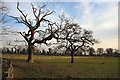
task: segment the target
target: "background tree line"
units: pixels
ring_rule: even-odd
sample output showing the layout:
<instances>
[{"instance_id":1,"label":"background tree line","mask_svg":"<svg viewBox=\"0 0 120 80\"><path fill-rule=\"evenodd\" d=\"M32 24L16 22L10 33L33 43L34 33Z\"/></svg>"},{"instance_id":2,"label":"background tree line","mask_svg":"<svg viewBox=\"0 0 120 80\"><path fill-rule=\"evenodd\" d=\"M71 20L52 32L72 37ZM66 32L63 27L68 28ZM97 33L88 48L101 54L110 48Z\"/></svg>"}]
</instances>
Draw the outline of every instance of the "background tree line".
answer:
<instances>
[{"instance_id":1,"label":"background tree line","mask_svg":"<svg viewBox=\"0 0 120 80\"><path fill-rule=\"evenodd\" d=\"M89 49L82 51L84 50L79 49L75 52L74 56L107 56L105 57L109 56L118 57L120 56L120 50L111 48L105 48L107 49L101 48L97 48L96 50L92 47L88 48ZM54 49L50 48L49 47L47 51L43 49L44 50L41 50L37 48L35 48L35 54L38 55L49 55L60 56L58 55L63 56L70 56L70 51L68 50L64 50L58 51ZM28 52L28 51L27 47L19 47L21 46L17 47L18 46L9 48L5 47L1 48L2 54L27 54Z\"/></svg>"}]
</instances>

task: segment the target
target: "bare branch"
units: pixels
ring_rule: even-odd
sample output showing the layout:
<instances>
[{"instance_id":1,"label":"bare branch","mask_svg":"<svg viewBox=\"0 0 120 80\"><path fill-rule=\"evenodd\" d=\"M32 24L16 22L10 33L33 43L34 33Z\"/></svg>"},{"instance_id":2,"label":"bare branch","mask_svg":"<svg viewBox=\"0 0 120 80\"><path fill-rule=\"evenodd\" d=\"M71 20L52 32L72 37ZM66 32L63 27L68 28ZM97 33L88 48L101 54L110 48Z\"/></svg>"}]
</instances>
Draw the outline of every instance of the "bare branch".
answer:
<instances>
[{"instance_id":1,"label":"bare branch","mask_svg":"<svg viewBox=\"0 0 120 80\"><path fill-rule=\"evenodd\" d=\"M19 32L24 38L27 42L29 41L27 37L24 35L22 34L24 33Z\"/></svg>"},{"instance_id":2,"label":"bare branch","mask_svg":"<svg viewBox=\"0 0 120 80\"><path fill-rule=\"evenodd\" d=\"M41 40L36 39L33 43L33 44L38 43L39 44L43 43L47 44L46 41L51 40L53 35L52 34L50 35L49 36L44 38Z\"/></svg>"},{"instance_id":3,"label":"bare branch","mask_svg":"<svg viewBox=\"0 0 120 80\"><path fill-rule=\"evenodd\" d=\"M50 15L55 11L50 11L52 12L48 11L44 14L43 15L41 18L42 19L38 19L40 20L36 22L34 30L35 30L39 27L41 22L48 22L49 24L50 21L44 18L49 15Z\"/></svg>"},{"instance_id":4,"label":"bare branch","mask_svg":"<svg viewBox=\"0 0 120 80\"><path fill-rule=\"evenodd\" d=\"M39 15L36 15L37 11L37 7L36 9L32 3L31 3L34 16L35 16L36 20L39 20L40 14L41 13L41 9L39 9L39 14L38 12Z\"/></svg>"},{"instance_id":5,"label":"bare branch","mask_svg":"<svg viewBox=\"0 0 120 80\"><path fill-rule=\"evenodd\" d=\"M27 19L27 14L24 14L22 10L19 8L19 4L21 3L17 2L17 8L22 15L20 18L21 18L21 23L25 24L28 28L29 27L30 30L32 30L32 26L30 24Z\"/></svg>"}]
</instances>

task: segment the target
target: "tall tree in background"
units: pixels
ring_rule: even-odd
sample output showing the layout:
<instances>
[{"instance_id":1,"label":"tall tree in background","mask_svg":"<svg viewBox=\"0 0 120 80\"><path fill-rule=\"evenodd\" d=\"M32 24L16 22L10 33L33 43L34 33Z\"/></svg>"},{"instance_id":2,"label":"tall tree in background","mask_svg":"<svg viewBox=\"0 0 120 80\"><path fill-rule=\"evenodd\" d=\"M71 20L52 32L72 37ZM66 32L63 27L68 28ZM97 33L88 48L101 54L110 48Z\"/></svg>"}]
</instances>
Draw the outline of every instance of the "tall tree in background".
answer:
<instances>
[{"instance_id":1,"label":"tall tree in background","mask_svg":"<svg viewBox=\"0 0 120 80\"><path fill-rule=\"evenodd\" d=\"M7 20L5 20L5 17L8 12L8 8L3 0L0 0L0 44L1 42L0 46L1 45L3 40L3 36L7 34L9 32L5 32L7 31L7 28L5 28Z\"/></svg>"},{"instance_id":2,"label":"tall tree in background","mask_svg":"<svg viewBox=\"0 0 120 80\"><path fill-rule=\"evenodd\" d=\"M107 48L106 51L109 56L112 56L113 50L113 48Z\"/></svg>"},{"instance_id":3,"label":"tall tree in background","mask_svg":"<svg viewBox=\"0 0 120 80\"><path fill-rule=\"evenodd\" d=\"M92 47L90 47L89 50L89 56L93 56L93 53L95 53L95 49Z\"/></svg>"},{"instance_id":4,"label":"tall tree in background","mask_svg":"<svg viewBox=\"0 0 120 80\"><path fill-rule=\"evenodd\" d=\"M67 18L63 15L61 15L60 18L60 22L58 23L56 23L56 31L54 32L55 34L53 37L58 40L56 41L61 44L57 47L60 48L65 47L67 51L68 50L69 50L71 54L71 63L73 63L74 57L73 57L75 52L80 48L83 49L87 47L96 43L97 43L97 40L93 38L92 31L89 31L85 29L82 29L77 23L73 22L74 21Z\"/></svg>"},{"instance_id":5,"label":"tall tree in background","mask_svg":"<svg viewBox=\"0 0 120 80\"><path fill-rule=\"evenodd\" d=\"M97 48L97 53L100 55L104 53L104 49L102 48Z\"/></svg>"},{"instance_id":6,"label":"tall tree in background","mask_svg":"<svg viewBox=\"0 0 120 80\"><path fill-rule=\"evenodd\" d=\"M40 30L40 27L44 25L43 24L48 27L48 26L52 26L53 24L51 21L46 19L46 17L47 17L53 13L55 11L52 11L44 9L46 5L40 6L42 7L37 8L32 4L31 4L33 16L34 16L34 19L28 19L28 14L25 14L24 11L21 10L19 6L20 6L20 3L17 3L17 9L21 14L21 16L20 17L10 16L15 19L16 19L18 23L21 23L25 25L26 27L27 25L28 30L27 32L23 31L25 32L19 32L24 38L26 40L28 47L28 57L27 62L34 62L33 58L34 48L34 44L36 43L40 43L38 44L45 43L45 45L47 40L51 40L52 38L52 33L49 34L47 30L45 31ZM37 33L41 34L39 35L39 39L37 38L35 38L35 34L37 34Z\"/></svg>"}]
</instances>

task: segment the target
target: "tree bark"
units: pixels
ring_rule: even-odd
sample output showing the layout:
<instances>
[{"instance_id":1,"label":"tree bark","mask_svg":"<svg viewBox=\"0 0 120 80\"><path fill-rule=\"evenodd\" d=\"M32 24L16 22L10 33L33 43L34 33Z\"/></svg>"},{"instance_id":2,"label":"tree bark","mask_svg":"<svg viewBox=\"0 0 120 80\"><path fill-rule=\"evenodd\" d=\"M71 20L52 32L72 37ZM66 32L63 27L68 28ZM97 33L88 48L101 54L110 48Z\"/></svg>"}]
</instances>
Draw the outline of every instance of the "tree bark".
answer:
<instances>
[{"instance_id":1,"label":"tree bark","mask_svg":"<svg viewBox=\"0 0 120 80\"><path fill-rule=\"evenodd\" d=\"M33 57L34 49L34 45L30 44L28 46L28 57L27 62L30 62L34 63Z\"/></svg>"},{"instance_id":2,"label":"tree bark","mask_svg":"<svg viewBox=\"0 0 120 80\"><path fill-rule=\"evenodd\" d=\"M74 55L73 57L74 52L72 50L71 55L71 63L73 63L74 59Z\"/></svg>"}]
</instances>

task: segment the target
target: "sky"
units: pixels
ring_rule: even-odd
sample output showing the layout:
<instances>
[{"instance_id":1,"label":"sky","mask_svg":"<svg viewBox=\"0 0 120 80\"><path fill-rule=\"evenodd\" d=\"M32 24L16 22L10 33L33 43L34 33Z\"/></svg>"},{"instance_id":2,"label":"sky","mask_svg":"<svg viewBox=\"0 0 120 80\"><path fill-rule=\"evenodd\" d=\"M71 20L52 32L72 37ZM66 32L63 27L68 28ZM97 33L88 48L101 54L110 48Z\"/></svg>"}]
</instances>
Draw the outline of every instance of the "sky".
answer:
<instances>
[{"instance_id":1,"label":"sky","mask_svg":"<svg viewBox=\"0 0 120 80\"><path fill-rule=\"evenodd\" d=\"M95 0L90 1L88 0L85 2L81 0L82 1L78 1L74 2L73 1L69 2L47 2L47 9L53 10L56 12L50 16L48 17L53 21L54 21L58 20L58 16L63 13L68 17L73 18L74 18L74 21L78 23L82 28L93 31L93 36L101 42L98 44L96 44L92 47L97 48L101 47L104 48L118 48L118 2L112 2L112 0L108 2L107 0L99 2L98 0L94 1ZM6 6L7 5L9 9L9 13L7 14L14 16L18 16L20 15L16 8L16 2L12 1L14 2L6 2ZM21 2L20 4L20 8L25 11L25 12L29 14L28 17L29 18L33 18L31 11L31 9L30 2ZM18 30L19 31L23 31L28 29L23 25L21 24L15 24L15 21L12 19L8 19L9 21L9 26L11 26ZM36 7L42 5L42 3L38 1L37 3L37 1L33 3ZM18 38L24 39L20 37L20 35L16 37ZM11 38L11 36L10 36L7 38ZM41 29L43 29L42 27ZM15 37L17 36L13 36Z\"/></svg>"}]
</instances>

